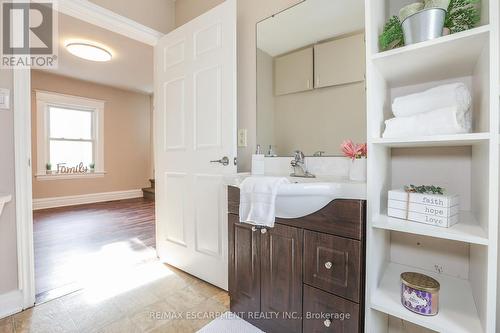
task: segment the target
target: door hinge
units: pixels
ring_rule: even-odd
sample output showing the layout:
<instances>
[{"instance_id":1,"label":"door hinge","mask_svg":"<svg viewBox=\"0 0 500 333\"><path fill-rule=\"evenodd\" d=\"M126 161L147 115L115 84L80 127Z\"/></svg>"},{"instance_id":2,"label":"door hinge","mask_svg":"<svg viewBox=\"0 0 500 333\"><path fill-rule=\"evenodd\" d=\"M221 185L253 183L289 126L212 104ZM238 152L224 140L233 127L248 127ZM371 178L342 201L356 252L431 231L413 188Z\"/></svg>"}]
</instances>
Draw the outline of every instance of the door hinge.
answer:
<instances>
[{"instance_id":1,"label":"door hinge","mask_svg":"<svg viewBox=\"0 0 500 333\"><path fill-rule=\"evenodd\" d=\"M233 162L236 167L237 165L237 157L234 157Z\"/></svg>"}]
</instances>

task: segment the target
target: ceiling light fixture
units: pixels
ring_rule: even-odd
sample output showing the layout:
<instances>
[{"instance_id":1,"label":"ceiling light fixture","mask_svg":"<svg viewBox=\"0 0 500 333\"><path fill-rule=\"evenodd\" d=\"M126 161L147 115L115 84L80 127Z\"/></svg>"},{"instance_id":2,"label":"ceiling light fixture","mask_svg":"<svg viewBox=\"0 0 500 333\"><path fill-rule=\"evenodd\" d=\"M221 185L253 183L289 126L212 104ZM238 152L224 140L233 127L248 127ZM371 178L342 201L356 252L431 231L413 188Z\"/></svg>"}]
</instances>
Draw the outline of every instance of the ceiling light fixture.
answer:
<instances>
[{"instance_id":1,"label":"ceiling light fixture","mask_svg":"<svg viewBox=\"0 0 500 333\"><path fill-rule=\"evenodd\" d=\"M66 45L67 50L72 54L76 56L87 60L99 62L104 62L109 61L113 58L111 52L100 46L95 45L87 42L71 42Z\"/></svg>"}]
</instances>

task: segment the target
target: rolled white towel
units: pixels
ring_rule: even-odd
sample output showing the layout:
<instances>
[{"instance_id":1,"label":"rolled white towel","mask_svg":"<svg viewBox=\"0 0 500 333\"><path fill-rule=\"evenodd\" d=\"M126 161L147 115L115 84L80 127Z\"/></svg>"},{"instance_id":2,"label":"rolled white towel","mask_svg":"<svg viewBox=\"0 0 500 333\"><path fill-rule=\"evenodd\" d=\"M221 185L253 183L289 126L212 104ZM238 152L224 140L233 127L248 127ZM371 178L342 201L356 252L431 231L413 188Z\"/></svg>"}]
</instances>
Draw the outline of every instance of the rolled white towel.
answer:
<instances>
[{"instance_id":1,"label":"rolled white towel","mask_svg":"<svg viewBox=\"0 0 500 333\"><path fill-rule=\"evenodd\" d=\"M447 84L432 88L422 92L400 97L394 99L392 106L392 111L395 117L407 117L422 113L428 112L439 109L456 106L459 111L463 112L468 111L471 107L472 98L469 90L465 84L460 82Z\"/></svg>"},{"instance_id":2,"label":"rolled white towel","mask_svg":"<svg viewBox=\"0 0 500 333\"><path fill-rule=\"evenodd\" d=\"M456 106L440 109L407 117L397 117L385 121L386 128L383 134L383 138L400 138L420 136L440 135L466 133L471 132L472 126L471 111L462 112L458 111Z\"/></svg>"}]
</instances>

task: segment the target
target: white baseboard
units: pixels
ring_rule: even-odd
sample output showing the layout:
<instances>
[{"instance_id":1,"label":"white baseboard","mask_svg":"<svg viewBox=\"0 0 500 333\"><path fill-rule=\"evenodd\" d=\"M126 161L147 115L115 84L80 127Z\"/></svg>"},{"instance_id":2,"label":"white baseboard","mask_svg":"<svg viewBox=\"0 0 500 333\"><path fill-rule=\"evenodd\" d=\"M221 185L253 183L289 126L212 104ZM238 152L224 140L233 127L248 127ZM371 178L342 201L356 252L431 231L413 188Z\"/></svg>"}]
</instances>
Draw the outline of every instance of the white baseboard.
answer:
<instances>
[{"instance_id":1,"label":"white baseboard","mask_svg":"<svg viewBox=\"0 0 500 333\"><path fill-rule=\"evenodd\" d=\"M33 201L33 210L37 210L51 208L69 206L85 204L128 199L143 197L143 193L141 189L137 189L135 190L120 191L100 193L96 193L81 195L58 197L35 199Z\"/></svg>"},{"instance_id":2,"label":"white baseboard","mask_svg":"<svg viewBox=\"0 0 500 333\"><path fill-rule=\"evenodd\" d=\"M0 295L0 319L4 318L19 312L23 311L23 293L19 290L16 290Z\"/></svg>"}]
</instances>

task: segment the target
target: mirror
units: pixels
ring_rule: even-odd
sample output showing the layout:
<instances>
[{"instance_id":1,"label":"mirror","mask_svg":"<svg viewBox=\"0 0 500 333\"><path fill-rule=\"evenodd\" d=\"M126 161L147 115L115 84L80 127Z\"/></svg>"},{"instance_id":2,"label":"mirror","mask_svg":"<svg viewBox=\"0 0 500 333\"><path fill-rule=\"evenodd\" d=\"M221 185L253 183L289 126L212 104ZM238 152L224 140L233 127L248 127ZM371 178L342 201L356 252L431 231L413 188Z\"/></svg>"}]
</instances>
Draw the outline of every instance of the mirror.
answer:
<instances>
[{"instance_id":1,"label":"mirror","mask_svg":"<svg viewBox=\"0 0 500 333\"><path fill-rule=\"evenodd\" d=\"M366 142L365 54L364 31L364 0L306 0L292 7L258 23L256 27L257 51L257 142L266 156L291 156L295 150L302 150L306 156L329 156L341 154L340 146L343 140L350 139L359 143Z\"/></svg>"}]
</instances>

